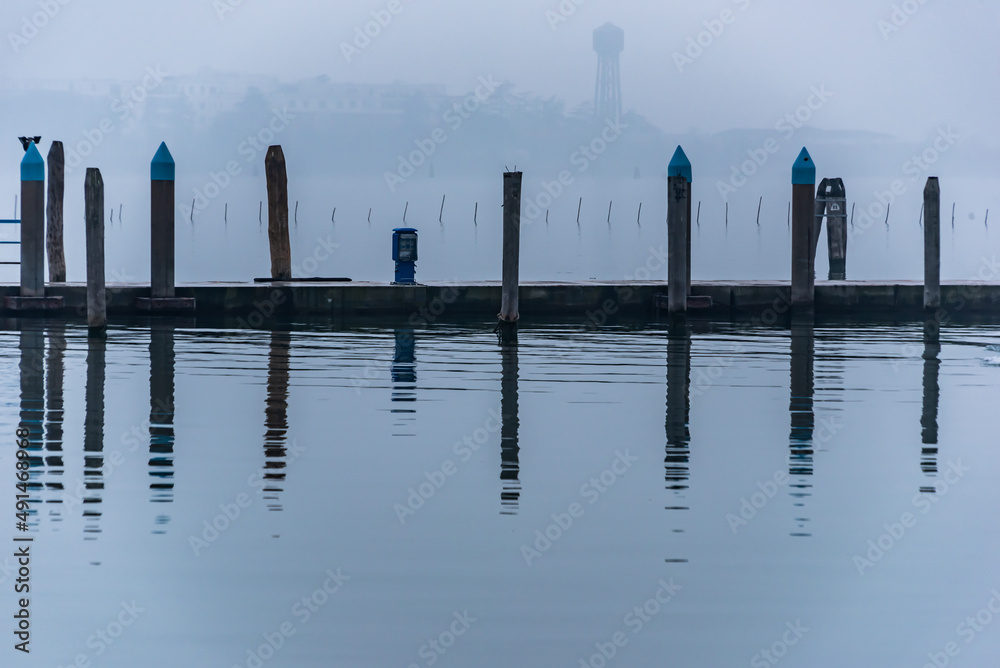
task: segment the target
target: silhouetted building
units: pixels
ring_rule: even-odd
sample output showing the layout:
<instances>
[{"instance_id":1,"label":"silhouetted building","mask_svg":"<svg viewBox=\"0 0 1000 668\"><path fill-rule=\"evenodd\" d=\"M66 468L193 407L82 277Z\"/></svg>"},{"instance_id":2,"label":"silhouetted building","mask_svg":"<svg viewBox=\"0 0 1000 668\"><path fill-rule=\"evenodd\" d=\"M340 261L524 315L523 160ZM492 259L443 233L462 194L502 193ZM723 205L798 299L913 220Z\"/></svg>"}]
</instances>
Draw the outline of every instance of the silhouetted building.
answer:
<instances>
[{"instance_id":1,"label":"silhouetted building","mask_svg":"<svg viewBox=\"0 0 1000 668\"><path fill-rule=\"evenodd\" d=\"M621 81L620 76L620 55L624 48L624 31L611 23L607 23L594 31L594 49L599 56L595 98L595 109L598 119L609 119L616 122L622 117Z\"/></svg>"}]
</instances>

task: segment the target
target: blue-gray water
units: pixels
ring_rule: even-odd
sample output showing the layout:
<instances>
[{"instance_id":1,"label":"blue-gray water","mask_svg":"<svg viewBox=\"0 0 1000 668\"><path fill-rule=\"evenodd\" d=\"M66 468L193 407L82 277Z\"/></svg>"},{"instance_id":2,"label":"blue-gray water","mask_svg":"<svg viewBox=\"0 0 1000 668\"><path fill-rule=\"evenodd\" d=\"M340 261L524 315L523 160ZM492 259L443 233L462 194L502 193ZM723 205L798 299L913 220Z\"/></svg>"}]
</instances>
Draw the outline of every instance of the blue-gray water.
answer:
<instances>
[{"instance_id":1,"label":"blue-gray water","mask_svg":"<svg viewBox=\"0 0 1000 668\"><path fill-rule=\"evenodd\" d=\"M15 601L12 559L1 560L3 665L184 666L478 666L915 666L948 657L949 665L980 667L1000 656L1000 543L994 518L1000 502L996 409L1000 396L997 325L945 323L938 341L918 324L833 324L752 330L730 322L695 323L685 335L656 322L589 331L578 324L523 325L517 350L499 349L489 323L441 324L423 330L302 323L274 331L239 331L182 321L113 323L106 340L90 339L78 325L7 319L0 334L0 467L8 535L14 533L15 431L19 423L32 429L32 655L20 658L11 648Z\"/></svg>"}]
</instances>

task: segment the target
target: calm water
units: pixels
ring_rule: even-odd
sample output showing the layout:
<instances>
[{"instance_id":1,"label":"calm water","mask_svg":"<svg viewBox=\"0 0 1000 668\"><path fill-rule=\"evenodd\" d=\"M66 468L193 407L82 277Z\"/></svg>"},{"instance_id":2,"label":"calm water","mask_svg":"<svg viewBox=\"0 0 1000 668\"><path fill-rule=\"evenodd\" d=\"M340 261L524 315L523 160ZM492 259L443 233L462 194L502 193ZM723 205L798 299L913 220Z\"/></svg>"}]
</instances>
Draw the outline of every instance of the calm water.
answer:
<instances>
[{"instance_id":1,"label":"calm water","mask_svg":"<svg viewBox=\"0 0 1000 668\"><path fill-rule=\"evenodd\" d=\"M487 322L410 331L385 325L344 329L304 322L278 331L242 332L181 321L114 325L105 340L88 340L84 328L58 323L7 320L0 332L0 466L7 556L13 552L15 463L13 437L18 424L31 428L32 654L24 659L12 651L13 560L1 561L3 665L186 666L528 666L922 666L943 656L954 666L986 667L1000 652L1000 580L998 404L1000 325L945 324L938 341L919 325L822 325L750 330L729 322L693 324L685 335L654 322L587 332L576 324L524 326L517 350L501 350Z\"/></svg>"}]
</instances>

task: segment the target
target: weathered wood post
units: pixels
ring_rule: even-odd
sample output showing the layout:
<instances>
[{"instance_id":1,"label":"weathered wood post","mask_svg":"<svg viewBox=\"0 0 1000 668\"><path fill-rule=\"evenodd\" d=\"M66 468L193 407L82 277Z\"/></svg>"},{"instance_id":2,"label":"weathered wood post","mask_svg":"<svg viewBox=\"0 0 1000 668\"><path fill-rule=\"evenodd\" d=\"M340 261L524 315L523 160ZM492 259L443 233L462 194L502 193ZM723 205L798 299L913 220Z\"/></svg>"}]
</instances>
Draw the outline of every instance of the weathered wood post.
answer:
<instances>
[{"instance_id":1,"label":"weathered wood post","mask_svg":"<svg viewBox=\"0 0 1000 668\"><path fill-rule=\"evenodd\" d=\"M45 280L44 276L45 260L45 170L44 162L35 144L30 142L21 163L21 234L20 297L37 298L45 296Z\"/></svg>"},{"instance_id":2,"label":"weathered wood post","mask_svg":"<svg viewBox=\"0 0 1000 668\"><path fill-rule=\"evenodd\" d=\"M501 514L517 514L521 489L519 478L520 472L519 449L519 369L518 350L516 346L502 346L501 351L501 401L500 410L501 418L500 435L501 457L500 482L501 486Z\"/></svg>"},{"instance_id":3,"label":"weathered wood post","mask_svg":"<svg viewBox=\"0 0 1000 668\"><path fill-rule=\"evenodd\" d=\"M814 214L812 235L811 262L815 274L815 261L818 249L818 245L822 230L823 222L827 212L828 198L830 190L831 180L827 178L823 178L816 190L816 195L814 199Z\"/></svg>"},{"instance_id":4,"label":"weathered wood post","mask_svg":"<svg viewBox=\"0 0 1000 668\"><path fill-rule=\"evenodd\" d=\"M64 151L62 141L53 141L48 154L48 198L46 210L47 216L47 251L49 270L49 282L58 283L66 281L66 270L63 227L65 170L64 169Z\"/></svg>"},{"instance_id":5,"label":"weathered wood post","mask_svg":"<svg viewBox=\"0 0 1000 668\"><path fill-rule=\"evenodd\" d=\"M846 189L841 178L831 179L831 187L828 195L827 212L827 228L829 263L829 280L846 280L846 264L848 233L848 226L846 204Z\"/></svg>"},{"instance_id":6,"label":"weathered wood post","mask_svg":"<svg viewBox=\"0 0 1000 668\"><path fill-rule=\"evenodd\" d=\"M814 291L815 271L813 259L815 210L814 209L816 168L807 150L803 148L792 168L792 236L791 301L793 308L810 309L814 306Z\"/></svg>"},{"instance_id":7,"label":"weathered wood post","mask_svg":"<svg viewBox=\"0 0 1000 668\"><path fill-rule=\"evenodd\" d=\"M153 299L175 297L175 232L174 228L175 184L175 163L164 141L159 147L151 163L151 295Z\"/></svg>"},{"instance_id":8,"label":"weathered wood post","mask_svg":"<svg viewBox=\"0 0 1000 668\"><path fill-rule=\"evenodd\" d=\"M86 254L87 260L87 311L88 327L92 336L100 334L105 330L107 323L106 307L104 233L104 185L100 170L95 168L88 168L86 172L85 185Z\"/></svg>"},{"instance_id":9,"label":"weathered wood post","mask_svg":"<svg viewBox=\"0 0 1000 668\"><path fill-rule=\"evenodd\" d=\"M928 477L935 478L938 472L937 460L938 456L938 418L940 398L940 386L939 382L940 368L940 320L935 317L925 322L923 336L925 346L923 354L923 397L921 419L921 438L922 442L921 459L921 468ZM921 487L922 492L933 492L934 486Z\"/></svg>"},{"instance_id":10,"label":"weathered wood post","mask_svg":"<svg viewBox=\"0 0 1000 668\"><path fill-rule=\"evenodd\" d=\"M935 309L940 308L941 302L940 273L940 190L938 177L928 177L924 191L925 222L924 227L925 264L924 271L924 309Z\"/></svg>"},{"instance_id":11,"label":"weathered wood post","mask_svg":"<svg viewBox=\"0 0 1000 668\"><path fill-rule=\"evenodd\" d=\"M501 308L497 330L502 344L516 344L519 315L519 250L522 180L522 172L505 172L503 183L503 201L502 294Z\"/></svg>"},{"instance_id":12,"label":"weathered wood post","mask_svg":"<svg viewBox=\"0 0 1000 668\"><path fill-rule=\"evenodd\" d=\"M690 197L691 165L682 148L678 146L668 168L668 184L667 188L668 210L668 310L670 314L686 314L690 274L688 269L689 245L688 239L690 223L687 219L690 208Z\"/></svg>"},{"instance_id":13,"label":"weathered wood post","mask_svg":"<svg viewBox=\"0 0 1000 668\"><path fill-rule=\"evenodd\" d=\"M289 214L286 163L281 145L269 146L265 161L265 166L269 211L269 219L268 236L270 245L271 265L271 279L276 280L291 280L291 254L289 234Z\"/></svg>"}]
</instances>

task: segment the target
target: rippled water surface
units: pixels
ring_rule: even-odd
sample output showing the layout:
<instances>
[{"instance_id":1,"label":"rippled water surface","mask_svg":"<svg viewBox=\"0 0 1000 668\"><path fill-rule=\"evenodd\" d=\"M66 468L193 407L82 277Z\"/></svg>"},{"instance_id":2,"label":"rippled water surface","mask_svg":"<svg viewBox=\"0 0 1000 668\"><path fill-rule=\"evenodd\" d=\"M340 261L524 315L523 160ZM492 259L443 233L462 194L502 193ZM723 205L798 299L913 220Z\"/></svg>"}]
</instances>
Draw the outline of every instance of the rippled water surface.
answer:
<instances>
[{"instance_id":1,"label":"rippled water surface","mask_svg":"<svg viewBox=\"0 0 1000 668\"><path fill-rule=\"evenodd\" d=\"M112 325L106 339L87 339L85 327L34 320L7 320L0 332L0 516L7 516L1 555L13 554L13 535L32 536L32 653L17 665L40 666L381 666L922 666L944 656L954 666L986 667L1000 655L999 453L997 442L1000 369L995 365L1000 326L945 323L938 338L919 325L823 324L752 330L729 322L692 324L682 333L655 322L589 331L574 325L524 325L517 349L501 349L487 322L413 330L383 325L347 328L304 322L276 331L236 331L176 320ZM32 514L28 534L15 532L15 429L30 428ZM2 636L11 647L15 604L13 559L1 561Z\"/></svg>"}]
</instances>

